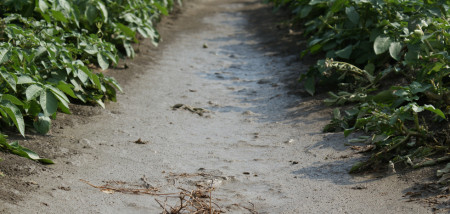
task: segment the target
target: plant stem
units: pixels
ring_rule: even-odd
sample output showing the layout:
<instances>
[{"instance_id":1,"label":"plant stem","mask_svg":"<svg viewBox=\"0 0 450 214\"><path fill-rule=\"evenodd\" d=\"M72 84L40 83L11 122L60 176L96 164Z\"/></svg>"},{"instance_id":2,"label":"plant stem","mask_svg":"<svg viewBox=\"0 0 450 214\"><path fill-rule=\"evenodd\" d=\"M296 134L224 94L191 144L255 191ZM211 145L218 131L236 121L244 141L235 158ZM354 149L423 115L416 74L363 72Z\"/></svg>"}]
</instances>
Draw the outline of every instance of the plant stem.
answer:
<instances>
[{"instance_id":1,"label":"plant stem","mask_svg":"<svg viewBox=\"0 0 450 214\"><path fill-rule=\"evenodd\" d=\"M413 112L414 120L415 127L418 132L420 129L419 121L418 117L418 113L417 112Z\"/></svg>"},{"instance_id":2,"label":"plant stem","mask_svg":"<svg viewBox=\"0 0 450 214\"><path fill-rule=\"evenodd\" d=\"M415 169L428 166L436 165L436 164L450 160L450 156L446 156L433 160L425 161L425 162L414 165L413 168Z\"/></svg>"}]
</instances>

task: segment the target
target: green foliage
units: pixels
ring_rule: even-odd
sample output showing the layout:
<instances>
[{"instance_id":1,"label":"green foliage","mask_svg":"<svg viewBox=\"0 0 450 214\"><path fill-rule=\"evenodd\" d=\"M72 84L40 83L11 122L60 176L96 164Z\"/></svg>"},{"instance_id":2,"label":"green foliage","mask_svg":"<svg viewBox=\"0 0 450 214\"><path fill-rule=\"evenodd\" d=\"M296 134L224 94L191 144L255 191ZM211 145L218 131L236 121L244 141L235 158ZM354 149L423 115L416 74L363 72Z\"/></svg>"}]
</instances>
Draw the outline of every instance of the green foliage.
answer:
<instances>
[{"instance_id":1,"label":"green foliage","mask_svg":"<svg viewBox=\"0 0 450 214\"><path fill-rule=\"evenodd\" d=\"M1 134L0 135L0 148L4 150L6 150L14 154L33 160L38 161L44 164L55 164L52 160L44 158L39 157L36 153L29 149L21 146L17 142L7 143L6 136Z\"/></svg>"},{"instance_id":2,"label":"green foliage","mask_svg":"<svg viewBox=\"0 0 450 214\"><path fill-rule=\"evenodd\" d=\"M381 164L402 162L408 159L418 159L432 155L447 155L450 149L449 142L437 140L435 131L427 127L433 124L448 124L450 100L449 82L450 78L449 52L450 44L450 1L446 0L424 1L420 0L395 1L369 0L271 0L277 7L291 10L294 15L293 22L301 26L304 30L303 34L309 38L307 47L300 55L324 53L327 59L321 60L300 78L304 83L306 91L312 95L317 91L316 87L323 83L336 84L338 92L329 92L330 98L325 100L326 104L331 105L352 105L349 110L344 111L344 115L337 109L331 122L324 131L337 131L344 130L346 136L357 130L365 132L371 136L351 141L362 141L376 145L375 153L368 161L359 163L352 168L351 173Z\"/></svg>"},{"instance_id":3,"label":"green foliage","mask_svg":"<svg viewBox=\"0 0 450 214\"><path fill-rule=\"evenodd\" d=\"M104 100L116 101L116 90L123 91L114 78L105 76L100 72L90 69L96 66L102 70L106 70L112 65L117 64L120 56L134 57L133 43L138 43L137 34L149 38L156 44L159 40L159 36L154 27L161 15L167 15L174 5L173 0L126 0L121 1L103 0L0 0L0 128L15 126L21 135L25 136L25 127L33 127L38 133L45 134L51 129L51 118L55 117L57 111L70 114L69 104L73 102L94 103L104 107ZM36 159L34 153L14 143L8 145L5 140L3 147L25 157Z\"/></svg>"}]
</instances>

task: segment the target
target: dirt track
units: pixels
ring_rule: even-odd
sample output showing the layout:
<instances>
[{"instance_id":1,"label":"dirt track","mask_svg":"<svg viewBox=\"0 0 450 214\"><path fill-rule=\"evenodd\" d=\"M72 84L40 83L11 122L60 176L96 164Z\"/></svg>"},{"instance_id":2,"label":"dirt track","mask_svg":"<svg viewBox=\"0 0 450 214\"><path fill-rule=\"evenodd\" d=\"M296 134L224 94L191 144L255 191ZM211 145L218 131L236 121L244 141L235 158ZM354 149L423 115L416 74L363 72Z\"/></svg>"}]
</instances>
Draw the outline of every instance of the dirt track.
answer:
<instances>
[{"instance_id":1,"label":"dirt track","mask_svg":"<svg viewBox=\"0 0 450 214\"><path fill-rule=\"evenodd\" d=\"M213 187L212 200L227 213L345 213L431 213L421 205L401 198L412 185L404 176L351 176L346 172L361 156L345 146L342 134L324 134L320 131L330 118L330 111L294 87L298 73L308 68L299 62L297 53L283 52L289 45L275 31L288 31L270 19L273 15L268 7L255 0L194 0L187 3L177 18L166 19L161 28L164 40L159 48L150 48L148 44L140 45L140 56L135 60L126 62L130 69L110 71L124 86L125 93L118 97L119 103L109 103L106 110L90 107L74 107L75 115L59 115L50 136L43 137L30 135L24 144L55 160L57 165L44 166L12 156L2 164L2 171L17 177L4 181L0 189L2 213L159 213L163 210L154 198L164 202L165 196L126 194L123 190L150 188L157 188L159 193L179 192L179 187L189 190ZM85 183L81 179L97 186L108 184L115 187L102 191ZM170 199L166 205L174 205L178 201ZM33 146L29 142L40 142Z\"/></svg>"}]
</instances>

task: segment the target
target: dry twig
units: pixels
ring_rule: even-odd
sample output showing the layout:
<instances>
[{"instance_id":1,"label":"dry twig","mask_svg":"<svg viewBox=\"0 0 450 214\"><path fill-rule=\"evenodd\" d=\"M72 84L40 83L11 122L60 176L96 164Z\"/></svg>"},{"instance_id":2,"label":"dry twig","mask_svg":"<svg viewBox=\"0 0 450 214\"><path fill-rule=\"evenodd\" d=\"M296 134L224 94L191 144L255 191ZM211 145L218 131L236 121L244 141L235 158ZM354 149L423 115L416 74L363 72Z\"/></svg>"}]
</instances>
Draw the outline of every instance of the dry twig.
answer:
<instances>
[{"instance_id":1,"label":"dry twig","mask_svg":"<svg viewBox=\"0 0 450 214\"><path fill-rule=\"evenodd\" d=\"M164 206L158 201L157 201L166 213L175 214L187 213L206 214L215 214L224 213L221 209L217 204L212 201L212 188L208 188L207 190L202 189L198 189L190 191L180 188L178 189L183 190L176 195L170 195L166 197L166 201L170 197L176 197L180 199L180 201L178 205L174 207L169 206L165 205ZM166 211L170 209L170 212Z\"/></svg>"},{"instance_id":2,"label":"dry twig","mask_svg":"<svg viewBox=\"0 0 450 214\"><path fill-rule=\"evenodd\" d=\"M85 180L81 179L79 180L93 187L98 189L103 192L111 194L117 192L128 194L143 194L157 196L166 196L164 204L155 198L155 200L163 210L163 214L180 214L184 213L207 214L217 214L224 213L221 209L219 205L213 202L212 195L213 190L212 185L206 189L198 189L190 191L182 188L178 188L181 190L179 193L157 193L158 189L147 185L150 188L140 188L118 187L112 185L123 185L127 182L113 181L106 182L107 184L100 186L94 185ZM178 198L179 201L174 207L167 205L168 198ZM147 184L145 177L143 177L143 181ZM191 175L185 174L181 176L189 176Z\"/></svg>"},{"instance_id":3,"label":"dry twig","mask_svg":"<svg viewBox=\"0 0 450 214\"><path fill-rule=\"evenodd\" d=\"M143 194L159 196L170 195L176 194L174 193L157 193L158 189L156 188L144 188L146 189L140 188L133 188L115 187L108 184L101 186L94 185L85 180L81 179L79 180L93 187L98 189L103 192L107 193L111 193L118 192L128 194Z\"/></svg>"}]
</instances>

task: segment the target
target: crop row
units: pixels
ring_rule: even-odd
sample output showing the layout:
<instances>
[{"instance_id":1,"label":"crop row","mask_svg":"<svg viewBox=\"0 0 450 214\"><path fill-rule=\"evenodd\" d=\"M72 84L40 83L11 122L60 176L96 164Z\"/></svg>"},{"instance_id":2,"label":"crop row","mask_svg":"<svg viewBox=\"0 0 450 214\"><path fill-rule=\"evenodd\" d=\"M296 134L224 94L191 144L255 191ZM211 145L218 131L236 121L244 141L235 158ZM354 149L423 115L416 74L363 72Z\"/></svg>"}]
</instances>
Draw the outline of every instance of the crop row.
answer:
<instances>
[{"instance_id":1,"label":"crop row","mask_svg":"<svg viewBox=\"0 0 450 214\"><path fill-rule=\"evenodd\" d=\"M100 72L93 71L104 70L117 63L120 57L134 57L133 43L138 43L137 34L150 39L156 45L159 40L159 36L153 25L160 19L161 15L167 15L174 5L174 0L9 0L0 0L0 128L5 131L8 127L15 127L24 137L26 128L30 127L39 133L44 134L50 130L51 124L51 119L55 118L58 111L70 114L69 103L95 103L103 107L105 100L116 101L116 89L122 90L114 78L105 76ZM18 145L16 142L8 144L4 135L0 133L0 147L23 156L49 163L48 159L41 159L31 151Z\"/></svg>"},{"instance_id":2,"label":"crop row","mask_svg":"<svg viewBox=\"0 0 450 214\"><path fill-rule=\"evenodd\" d=\"M271 0L277 8L292 12L292 22L301 29L304 38L308 38L307 48L299 53L303 55L320 54L325 57L317 62L309 71L301 76L306 91L312 95L323 85L332 85L339 89L329 92L330 97L324 101L329 105L342 106L334 110L334 116L330 124L325 127L325 131L344 131L346 136L355 131L365 134L349 142L363 142L371 145L373 149L372 155L368 160L355 164L350 172L355 172L367 169L398 165L420 167L450 160L450 133L448 119L450 112L450 57L449 53L450 45L450 1L445 0Z\"/></svg>"}]
</instances>

